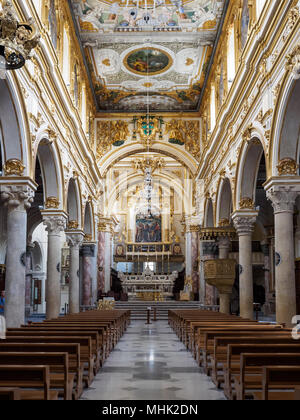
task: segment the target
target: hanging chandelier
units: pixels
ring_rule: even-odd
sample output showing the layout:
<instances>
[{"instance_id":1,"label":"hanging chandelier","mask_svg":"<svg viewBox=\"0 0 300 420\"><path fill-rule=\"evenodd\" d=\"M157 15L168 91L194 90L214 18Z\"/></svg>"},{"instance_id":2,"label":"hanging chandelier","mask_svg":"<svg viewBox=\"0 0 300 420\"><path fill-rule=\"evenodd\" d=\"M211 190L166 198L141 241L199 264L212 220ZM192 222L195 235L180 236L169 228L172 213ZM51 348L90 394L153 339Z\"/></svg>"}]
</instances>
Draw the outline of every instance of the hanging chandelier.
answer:
<instances>
[{"instance_id":1,"label":"hanging chandelier","mask_svg":"<svg viewBox=\"0 0 300 420\"><path fill-rule=\"evenodd\" d=\"M7 71L19 69L25 65L26 60L30 59L32 50L39 44L40 39L40 35L35 32L31 19L26 23L18 22L11 1L5 0L3 3L0 13L0 77L4 79L6 70Z\"/></svg>"}]
</instances>

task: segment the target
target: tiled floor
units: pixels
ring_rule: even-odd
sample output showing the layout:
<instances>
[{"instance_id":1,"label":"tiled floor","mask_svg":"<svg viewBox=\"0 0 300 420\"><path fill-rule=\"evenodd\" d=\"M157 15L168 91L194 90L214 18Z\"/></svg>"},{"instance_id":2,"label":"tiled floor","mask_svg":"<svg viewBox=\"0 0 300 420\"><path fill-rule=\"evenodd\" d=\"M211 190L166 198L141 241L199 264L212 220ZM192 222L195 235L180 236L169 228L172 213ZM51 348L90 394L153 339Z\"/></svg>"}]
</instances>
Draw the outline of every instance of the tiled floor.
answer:
<instances>
[{"instance_id":1,"label":"tiled floor","mask_svg":"<svg viewBox=\"0 0 300 420\"><path fill-rule=\"evenodd\" d=\"M142 321L134 321L116 347L88 390L84 392L82 399L95 400L212 400L225 399L223 392L217 390L209 378L203 375L191 355L177 338L166 322L161 321L148 326Z\"/></svg>"}]
</instances>

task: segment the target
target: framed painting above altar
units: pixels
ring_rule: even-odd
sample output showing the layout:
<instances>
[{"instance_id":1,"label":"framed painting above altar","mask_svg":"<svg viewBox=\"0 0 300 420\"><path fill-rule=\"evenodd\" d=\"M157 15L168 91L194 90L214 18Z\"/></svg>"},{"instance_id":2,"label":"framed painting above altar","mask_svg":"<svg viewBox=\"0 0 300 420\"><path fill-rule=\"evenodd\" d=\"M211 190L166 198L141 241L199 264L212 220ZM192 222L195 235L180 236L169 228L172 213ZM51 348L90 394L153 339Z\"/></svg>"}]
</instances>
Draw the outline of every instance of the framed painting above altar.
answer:
<instances>
[{"instance_id":1,"label":"framed painting above altar","mask_svg":"<svg viewBox=\"0 0 300 420\"><path fill-rule=\"evenodd\" d=\"M136 215L136 242L141 243L148 243L161 242L162 238L161 216L151 216L153 215L147 217L143 215Z\"/></svg>"}]
</instances>

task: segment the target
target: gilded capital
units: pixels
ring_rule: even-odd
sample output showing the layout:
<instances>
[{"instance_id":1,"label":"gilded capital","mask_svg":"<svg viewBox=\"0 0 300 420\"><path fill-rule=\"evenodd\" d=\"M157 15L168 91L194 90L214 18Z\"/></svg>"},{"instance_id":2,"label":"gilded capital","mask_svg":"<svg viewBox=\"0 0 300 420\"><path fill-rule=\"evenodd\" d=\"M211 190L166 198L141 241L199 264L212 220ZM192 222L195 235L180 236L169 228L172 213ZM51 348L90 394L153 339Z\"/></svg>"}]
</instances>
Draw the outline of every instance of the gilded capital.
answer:
<instances>
[{"instance_id":1,"label":"gilded capital","mask_svg":"<svg viewBox=\"0 0 300 420\"><path fill-rule=\"evenodd\" d=\"M291 175L297 175L297 173L299 166L295 160L290 158L285 158L280 161L277 167L278 171L278 173L280 176Z\"/></svg>"},{"instance_id":2,"label":"gilded capital","mask_svg":"<svg viewBox=\"0 0 300 420\"><path fill-rule=\"evenodd\" d=\"M47 197L45 203L45 207L48 209L58 209L60 204L59 199L53 196L49 196L51 197Z\"/></svg>"},{"instance_id":3,"label":"gilded capital","mask_svg":"<svg viewBox=\"0 0 300 420\"><path fill-rule=\"evenodd\" d=\"M77 230L79 226L79 225L78 221L74 220L70 220L68 223L68 227L67 225L68 230Z\"/></svg>"},{"instance_id":4,"label":"gilded capital","mask_svg":"<svg viewBox=\"0 0 300 420\"><path fill-rule=\"evenodd\" d=\"M239 203L239 208L242 210L253 210L254 208L254 202L251 198L247 197L245 197L241 199Z\"/></svg>"},{"instance_id":5,"label":"gilded capital","mask_svg":"<svg viewBox=\"0 0 300 420\"><path fill-rule=\"evenodd\" d=\"M4 167L4 171L6 176L13 175L19 176L23 176L25 168L25 167L20 160L16 159L10 159L5 163Z\"/></svg>"}]
</instances>

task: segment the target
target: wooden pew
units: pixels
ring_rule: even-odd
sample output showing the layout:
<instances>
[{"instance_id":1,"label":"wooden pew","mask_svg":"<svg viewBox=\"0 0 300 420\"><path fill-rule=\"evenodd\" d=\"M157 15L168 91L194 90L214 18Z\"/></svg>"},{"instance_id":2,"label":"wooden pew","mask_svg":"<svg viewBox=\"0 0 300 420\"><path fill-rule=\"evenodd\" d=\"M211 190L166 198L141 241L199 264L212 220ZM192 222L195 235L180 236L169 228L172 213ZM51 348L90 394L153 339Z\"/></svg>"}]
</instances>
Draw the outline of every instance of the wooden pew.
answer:
<instances>
[{"instance_id":1,"label":"wooden pew","mask_svg":"<svg viewBox=\"0 0 300 420\"><path fill-rule=\"evenodd\" d=\"M20 389L18 388L10 388L0 387L0 401L18 400L22 399L20 397Z\"/></svg>"},{"instance_id":2,"label":"wooden pew","mask_svg":"<svg viewBox=\"0 0 300 420\"><path fill-rule=\"evenodd\" d=\"M15 365L0 365L0 387L15 387L20 388L20 400L58 400L58 392L50 389L50 372L48 366L40 365L21 366Z\"/></svg>"},{"instance_id":3,"label":"wooden pew","mask_svg":"<svg viewBox=\"0 0 300 420\"><path fill-rule=\"evenodd\" d=\"M80 361L80 345L76 343L33 343L13 342L6 341L0 340L0 358L2 353L16 352L41 353L41 352L48 353L54 352L55 353L68 353L69 359L69 370L70 374L75 374L74 380L75 384L73 393L73 397L77 399L82 395L83 389L83 365ZM50 374L50 381L52 376L54 382L56 385L58 381L57 374ZM61 383L59 381L59 386Z\"/></svg>"},{"instance_id":4,"label":"wooden pew","mask_svg":"<svg viewBox=\"0 0 300 420\"><path fill-rule=\"evenodd\" d=\"M259 344L257 345L266 344L268 345L273 344L275 345L280 344L296 344L289 333L267 332L269 333L245 332L241 333L239 332L235 337L232 332L228 337L222 333L214 334L214 343L213 354L211 357L212 380L218 388L225 382L225 375L224 371L226 367L227 359L227 348L229 344L236 345L240 344L244 345Z\"/></svg>"},{"instance_id":5,"label":"wooden pew","mask_svg":"<svg viewBox=\"0 0 300 420\"><path fill-rule=\"evenodd\" d=\"M96 355L96 358L94 368L94 375L98 372L100 368L103 364L105 359L105 346L102 339L102 335L98 333L102 331L98 329L84 330L79 330L78 326L77 328L71 327L67 329L65 327L41 327L35 326L31 328L8 329L7 333L7 337L16 336L38 336L36 337L45 336L70 337L75 336L91 337L92 343L92 353Z\"/></svg>"},{"instance_id":6,"label":"wooden pew","mask_svg":"<svg viewBox=\"0 0 300 420\"><path fill-rule=\"evenodd\" d=\"M300 401L300 366L264 366L262 369L262 392L254 392L253 396L255 400L278 400L295 400ZM282 391L274 391L274 387L280 387Z\"/></svg>"},{"instance_id":7,"label":"wooden pew","mask_svg":"<svg viewBox=\"0 0 300 420\"><path fill-rule=\"evenodd\" d=\"M300 345L296 343L294 344L280 344L276 345L272 344L266 344L260 345L254 344L246 345L248 344L228 345L227 362L225 369L225 379L224 392L226 397L230 399L238 398L239 400L244 395L244 391L247 387L247 383L245 381L246 372L254 375L253 379L248 381L252 385L261 383L261 367L267 365L277 365L276 360L285 360L283 357L280 359L281 355L299 355L296 357L300 357ZM254 361L258 364L253 364L253 359L249 358L245 360L243 358L245 354L254 356ZM269 360L268 357L271 353L275 358ZM263 363L268 359L269 363ZM298 364L294 361L293 366ZM263 355L267 355L264 359Z\"/></svg>"},{"instance_id":8,"label":"wooden pew","mask_svg":"<svg viewBox=\"0 0 300 420\"><path fill-rule=\"evenodd\" d=\"M223 326L218 324L211 326L204 325L203 327L198 326L198 336L196 358L200 366L202 366L206 374L210 375L211 369L209 365L209 358L211 354L213 354L214 345L212 340L214 333L223 333L227 335L237 332L241 334L247 333L262 333L266 334L276 332L280 330L273 326L253 325L227 325Z\"/></svg>"},{"instance_id":9,"label":"wooden pew","mask_svg":"<svg viewBox=\"0 0 300 420\"><path fill-rule=\"evenodd\" d=\"M78 336L63 337L59 336L37 336L25 335L23 336L7 336L5 340L2 341L5 343L35 343L39 344L44 343L49 344L68 343L70 344L75 343L80 344L80 356L81 370L83 365L84 370L83 375L83 380L86 386L90 386L94 377L94 364L96 356L92 354L92 345L90 337Z\"/></svg>"},{"instance_id":10,"label":"wooden pew","mask_svg":"<svg viewBox=\"0 0 300 420\"><path fill-rule=\"evenodd\" d=\"M6 353L2 352L0 354L0 365L10 365L14 364L19 365L45 365L50 367L50 388L62 388L62 391L58 392L63 396L64 400L72 400L72 393L75 375L69 373L69 364L68 353L54 353L12 352Z\"/></svg>"}]
</instances>

